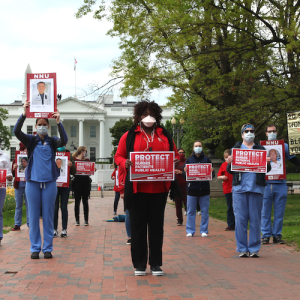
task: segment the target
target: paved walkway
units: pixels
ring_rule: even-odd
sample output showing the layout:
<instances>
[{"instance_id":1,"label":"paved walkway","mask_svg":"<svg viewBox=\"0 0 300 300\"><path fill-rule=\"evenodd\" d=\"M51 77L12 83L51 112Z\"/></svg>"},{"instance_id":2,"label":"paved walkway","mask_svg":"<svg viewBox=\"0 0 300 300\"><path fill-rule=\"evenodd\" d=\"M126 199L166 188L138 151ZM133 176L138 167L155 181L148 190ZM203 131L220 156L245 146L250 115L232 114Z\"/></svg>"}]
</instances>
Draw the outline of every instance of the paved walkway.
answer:
<instances>
[{"instance_id":1,"label":"paved walkway","mask_svg":"<svg viewBox=\"0 0 300 300\"><path fill-rule=\"evenodd\" d=\"M285 245L265 245L260 252L261 258L238 258L235 249L234 232L224 232L225 223L210 218L209 237L203 238L198 234L192 238L185 238L185 227L176 227L175 206L167 204L166 213L163 265L165 276L155 277L149 274L149 268L145 277L134 277L130 254L130 246L126 245L125 223L106 223L105 220L112 217L113 198L95 198L90 200L90 227L74 226L73 204L69 205L69 238L56 238L53 254L54 258L50 260L30 260L28 230L23 225L21 232L11 232L5 235L0 251L0 299L35 299L39 300L50 299L114 299L118 300L133 299L168 299L172 300L183 299L252 299L300 299L300 254ZM201 217L197 216L197 225ZM119 206L119 212L123 211Z\"/></svg>"}]
</instances>

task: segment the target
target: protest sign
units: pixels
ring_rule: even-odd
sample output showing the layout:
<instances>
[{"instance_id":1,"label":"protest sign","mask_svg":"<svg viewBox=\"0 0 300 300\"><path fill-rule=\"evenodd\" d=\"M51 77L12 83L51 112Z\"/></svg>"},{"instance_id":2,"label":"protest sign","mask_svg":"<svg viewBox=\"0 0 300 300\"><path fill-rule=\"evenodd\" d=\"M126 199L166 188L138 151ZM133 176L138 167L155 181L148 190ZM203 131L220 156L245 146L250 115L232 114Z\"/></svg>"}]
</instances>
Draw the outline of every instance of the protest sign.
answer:
<instances>
[{"instance_id":1,"label":"protest sign","mask_svg":"<svg viewBox=\"0 0 300 300\"><path fill-rule=\"evenodd\" d=\"M287 119L288 139L289 150L289 154L292 155L300 154L300 111L297 111L293 112L288 112L286 113Z\"/></svg>"},{"instance_id":2,"label":"protest sign","mask_svg":"<svg viewBox=\"0 0 300 300\"><path fill-rule=\"evenodd\" d=\"M16 162L18 166L17 167L15 170L15 181L25 181L25 169L27 168L28 162L27 151L15 151Z\"/></svg>"},{"instance_id":3,"label":"protest sign","mask_svg":"<svg viewBox=\"0 0 300 300\"><path fill-rule=\"evenodd\" d=\"M7 170L5 169L0 169L0 188L6 188L6 182Z\"/></svg>"},{"instance_id":4,"label":"protest sign","mask_svg":"<svg viewBox=\"0 0 300 300\"><path fill-rule=\"evenodd\" d=\"M69 187L69 175L70 169L68 165L68 161L70 160L70 153L68 152L56 152L56 156L55 158L56 164L60 172L60 175L56 181L57 183L57 187Z\"/></svg>"},{"instance_id":5,"label":"protest sign","mask_svg":"<svg viewBox=\"0 0 300 300\"><path fill-rule=\"evenodd\" d=\"M76 169L76 175L94 175L95 163L96 162L84 161L75 161Z\"/></svg>"},{"instance_id":6,"label":"protest sign","mask_svg":"<svg viewBox=\"0 0 300 300\"><path fill-rule=\"evenodd\" d=\"M211 172L212 165L211 163L207 163L207 164L202 163L200 164L186 164L187 169L186 176L186 180L189 181L199 181L206 180L204 181L211 180L212 180L212 170Z\"/></svg>"}]
</instances>

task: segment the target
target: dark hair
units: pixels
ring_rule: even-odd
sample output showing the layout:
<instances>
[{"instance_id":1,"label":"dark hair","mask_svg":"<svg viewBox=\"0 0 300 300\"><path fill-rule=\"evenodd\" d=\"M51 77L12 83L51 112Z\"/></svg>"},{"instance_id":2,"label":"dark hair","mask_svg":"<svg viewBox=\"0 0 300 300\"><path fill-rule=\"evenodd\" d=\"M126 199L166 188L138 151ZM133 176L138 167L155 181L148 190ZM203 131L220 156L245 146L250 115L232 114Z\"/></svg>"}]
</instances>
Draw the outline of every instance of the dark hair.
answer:
<instances>
[{"instance_id":1,"label":"dark hair","mask_svg":"<svg viewBox=\"0 0 300 300\"><path fill-rule=\"evenodd\" d=\"M136 124L136 125L140 122L140 118L143 112L148 109L153 113L154 113L157 125L160 125L160 121L162 120L162 110L158 104L156 102L147 100L143 100L139 102L134 106L133 118L134 120L134 124Z\"/></svg>"},{"instance_id":2,"label":"dark hair","mask_svg":"<svg viewBox=\"0 0 300 300\"><path fill-rule=\"evenodd\" d=\"M38 84L42 83L43 84L46 86L45 82L38 82L37 85L38 87Z\"/></svg>"},{"instance_id":3,"label":"dark hair","mask_svg":"<svg viewBox=\"0 0 300 300\"><path fill-rule=\"evenodd\" d=\"M28 158L26 157L22 157L21 160L22 162L23 158L28 164Z\"/></svg>"},{"instance_id":4,"label":"dark hair","mask_svg":"<svg viewBox=\"0 0 300 300\"><path fill-rule=\"evenodd\" d=\"M63 161L62 160L61 158L57 158L56 161L59 160Z\"/></svg>"},{"instance_id":5,"label":"dark hair","mask_svg":"<svg viewBox=\"0 0 300 300\"><path fill-rule=\"evenodd\" d=\"M184 152L186 151L182 148L178 148L177 151L180 152L178 151L183 150Z\"/></svg>"},{"instance_id":6,"label":"dark hair","mask_svg":"<svg viewBox=\"0 0 300 300\"><path fill-rule=\"evenodd\" d=\"M269 127L275 127L277 132L277 126L274 124L270 124L266 126L266 132L267 132Z\"/></svg>"},{"instance_id":7,"label":"dark hair","mask_svg":"<svg viewBox=\"0 0 300 300\"><path fill-rule=\"evenodd\" d=\"M49 122L48 118L37 118L36 121L36 125L40 119L42 119L46 120L46 121L49 126Z\"/></svg>"},{"instance_id":8,"label":"dark hair","mask_svg":"<svg viewBox=\"0 0 300 300\"><path fill-rule=\"evenodd\" d=\"M194 144L197 142L200 142L202 146L202 141L198 140L196 140L195 142L194 140L193 146L194 148Z\"/></svg>"}]
</instances>

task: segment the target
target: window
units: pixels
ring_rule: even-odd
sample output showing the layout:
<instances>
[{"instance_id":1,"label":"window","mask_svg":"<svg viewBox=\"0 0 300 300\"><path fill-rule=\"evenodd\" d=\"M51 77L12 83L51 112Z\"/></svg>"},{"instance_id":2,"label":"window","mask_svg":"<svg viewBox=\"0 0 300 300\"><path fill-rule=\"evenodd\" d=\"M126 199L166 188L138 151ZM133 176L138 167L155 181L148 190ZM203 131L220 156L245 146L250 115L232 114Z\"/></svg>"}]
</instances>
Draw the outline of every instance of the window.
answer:
<instances>
[{"instance_id":1,"label":"window","mask_svg":"<svg viewBox=\"0 0 300 300\"><path fill-rule=\"evenodd\" d=\"M90 147L90 160L94 162L95 162L96 158L96 147Z\"/></svg>"},{"instance_id":2,"label":"window","mask_svg":"<svg viewBox=\"0 0 300 300\"><path fill-rule=\"evenodd\" d=\"M32 135L33 133L33 126L27 126L27 134L28 134Z\"/></svg>"},{"instance_id":3,"label":"window","mask_svg":"<svg viewBox=\"0 0 300 300\"><path fill-rule=\"evenodd\" d=\"M71 126L71 137L76 137L76 126Z\"/></svg>"},{"instance_id":4,"label":"window","mask_svg":"<svg viewBox=\"0 0 300 300\"><path fill-rule=\"evenodd\" d=\"M51 136L57 136L57 126L51 126Z\"/></svg>"},{"instance_id":5,"label":"window","mask_svg":"<svg viewBox=\"0 0 300 300\"><path fill-rule=\"evenodd\" d=\"M10 132L12 137L15 136L14 131L14 126L10 126Z\"/></svg>"},{"instance_id":6,"label":"window","mask_svg":"<svg viewBox=\"0 0 300 300\"><path fill-rule=\"evenodd\" d=\"M10 159L12 162L15 158L15 155L16 147L11 147L10 150Z\"/></svg>"},{"instance_id":7,"label":"window","mask_svg":"<svg viewBox=\"0 0 300 300\"><path fill-rule=\"evenodd\" d=\"M96 135L96 126L90 126L90 137L94 137L95 139Z\"/></svg>"}]
</instances>

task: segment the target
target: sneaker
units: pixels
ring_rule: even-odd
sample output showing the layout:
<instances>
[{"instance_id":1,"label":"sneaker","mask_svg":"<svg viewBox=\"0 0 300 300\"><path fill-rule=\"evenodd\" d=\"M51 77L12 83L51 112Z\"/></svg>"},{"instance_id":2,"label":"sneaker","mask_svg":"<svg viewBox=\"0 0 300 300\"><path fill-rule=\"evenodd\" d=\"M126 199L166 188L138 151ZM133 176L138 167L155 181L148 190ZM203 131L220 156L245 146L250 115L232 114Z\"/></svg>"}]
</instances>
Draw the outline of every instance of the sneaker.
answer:
<instances>
[{"instance_id":1,"label":"sneaker","mask_svg":"<svg viewBox=\"0 0 300 300\"><path fill-rule=\"evenodd\" d=\"M239 257L245 258L243 257L248 257L248 256L247 252L240 252Z\"/></svg>"},{"instance_id":2,"label":"sneaker","mask_svg":"<svg viewBox=\"0 0 300 300\"><path fill-rule=\"evenodd\" d=\"M185 210L184 215L187 215L187 212Z\"/></svg>"},{"instance_id":3,"label":"sneaker","mask_svg":"<svg viewBox=\"0 0 300 300\"><path fill-rule=\"evenodd\" d=\"M252 254L251 252L249 256L251 257L258 258L259 257L258 252L252 252Z\"/></svg>"},{"instance_id":4,"label":"sneaker","mask_svg":"<svg viewBox=\"0 0 300 300\"><path fill-rule=\"evenodd\" d=\"M117 214L115 210L113 213L113 215L116 215Z\"/></svg>"},{"instance_id":5,"label":"sneaker","mask_svg":"<svg viewBox=\"0 0 300 300\"><path fill-rule=\"evenodd\" d=\"M85 221L84 224L84 226L89 226L89 225L88 221Z\"/></svg>"},{"instance_id":6,"label":"sneaker","mask_svg":"<svg viewBox=\"0 0 300 300\"><path fill-rule=\"evenodd\" d=\"M229 226L225 228L225 231L233 231L236 229L233 227L229 227Z\"/></svg>"},{"instance_id":7,"label":"sneaker","mask_svg":"<svg viewBox=\"0 0 300 300\"><path fill-rule=\"evenodd\" d=\"M264 237L263 239L262 237L261 244L269 244L270 237Z\"/></svg>"},{"instance_id":8,"label":"sneaker","mask_svg":"<svg viewBox=\"0 0 300 300\"><path fill-rule=\"evenodd\" d=\"M135 272L135 276L145 276L146 274L146 268L144 267L140 267L136 268Z\"/></svg>"},{"instance_id":9,"label":"sneaker","mask_svg":"<svg viewBox=\"0 0 300 300\"><path fill-rule=\"evenodd\" d=\"M31 257L31 259L39 259L39 252L32 252Z\"/></svg>"},{"instance_id":10,"label":"sneaker","mask_svg":"<svg viewBox=\"0 0 300 300\"><path fill-rule=\"evenodd\" d=\"M131 245L131 238L128 239L126 244L129 245Z\"/></svg>"},{"instance_id":11,"label":"sneaker","mask_svg":"<svg viewBox=\"0 0 300 300\"><path fill-rule=\"evenodd\" d=\"M203 237L207 237L209 235L205 233L202 233L201 236Z\"/></svg>"},{"instance_id":12,"label":"sneaker","mask_svg":"<svg viewBox=\"0 0 300 300\"><path fill-rule=\"evenodd\" d=\"M54 230L54 234L53 235L54 237L58 237L58 231L56 230Z\"/></svg>"},{"instance_id":13,"label":"sneaker","mask_svg":"<svg viewBox=\"0 0 300 300\"><path fill-rule=\"evenodd\" d=\"M80 222L78 221L77 220L75 225L77 226L80 226Z\"/></svg>"},{"instance_id":14,"label":"sneaker","mask_svg":"<svg viewBox=\"0 0 300 300\"><path fill-rule=\"evenodd\" d=\"M12 229L12 231L20 231L20 226L19 225L15 225Z\"/></svg>"},{"instance_id":15,"label":"sneaker","mask_svg":"<svg viewBox=\"0 0 300 300\"><path fill-rule=\"evenodd\" d=\"M51 259L52 257L52 256L51 252L45 252L44 254L44 258L47 259Z\"/></svg>"},{"instance_id":16,"label":"sneaker","mask_svg":"<svg viewBox=\"0 0 300 300\"><path fill-rule=\"evenodd\" d=\"M182 222L178 221L177 222L177 226L182 226Z\"/></svg>"},{"instance_id":17,"label":"sneaker","mask_svg":"<svg viewBox=\"0 0 300 300\"><path fill-rule=\"evenodd\" d=\"M280 236L276 236L278 237L273 237L273 243L285 244L285 241L281 239L283 238Z\"/></svg>"},{"instance_id":18,"label":"sneaker","mask_svg":"<svg viewBox=\"0 0 300 300\"><path fill-rule=\"evenodd\" d=\"M59 236L63 237L67 237L67 230L64 229L61 231L61 235Z\"/></svg>"},{"instance_id":19,"label":"sneaker","mask_svg":"<svg viewBox=\"0 0 300 300\"><path fill-rule=\"evenodd\" d=\"M201 211L198 211L198 215L201 215Z\"/></svg>"},{"instance_id":20,"label":"sneaker","mask_svg":"<svg viewBox=\"0 0 300 300\"><path fill-rule=\"evenodd\" d=\"M164 273L160 267L158 266L152 266L154 267L150 267L150 268L152 275L156 276L160 276L164 275Z\"/></svg>"},{"instance_id":21,"label":"sneaker","mask_svg":"<svg viewBox=\"0 0 300 300\"><path fill-rule=\"evenodd\" d=\"M192 233L189 233L185 236L188 237L192 237L193 236Z\"/></svg>"}]
</instances>

